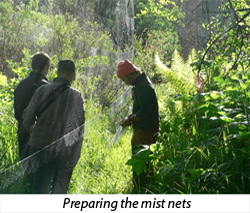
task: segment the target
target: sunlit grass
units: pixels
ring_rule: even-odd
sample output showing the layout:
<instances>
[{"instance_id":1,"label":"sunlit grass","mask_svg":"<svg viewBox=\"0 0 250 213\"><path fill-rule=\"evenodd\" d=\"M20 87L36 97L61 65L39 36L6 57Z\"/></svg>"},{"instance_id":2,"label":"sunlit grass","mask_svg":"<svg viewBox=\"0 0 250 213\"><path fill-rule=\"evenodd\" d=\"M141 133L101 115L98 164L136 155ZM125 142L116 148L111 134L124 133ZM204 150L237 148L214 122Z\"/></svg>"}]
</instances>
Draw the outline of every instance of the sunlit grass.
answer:
<instances>
[{"instance_id":1,"label":"sunlit grass","mask_svg":"<svg viewBox=\"0 0 250 213\"><path fill-rule=\"evenodd\" d=\"M129 190L132 186L132 176L131 167L125 165L126 161L130 158L131 154L131 149L130 140L131 134L127 131L120 139L117 143L112 143L109 147L105 146L105 142L100 136L91 141L93 143L100 147L95 149L92 147L87 147L82 149L82 155L80 160L77 166L76 166L71 187L70 193L91 194L110 194L129 193Z\"/></svg>"},{"instance_id":2,"label":"sunlit grass","mask_svg":"<svg viewBox=\"0 0 250 213\"><path fill-rule=\"evenodd\" d=\"M14 114L12 106L3 102L4 103L0 103L0 114L1 112L0 121L0 171L1 171L8 167L12 165L19 160L17 145L18 147L17 138L17 123L14 117Z\"/></svg>"},{"instance_id":3,"label":"sunlit grass","mask_svg":"<svg viewBox=\"0 0 250 213\"><path fill-rule=\"evenodd\" d=\"M107 112L101 112L101 109L96 106L93 101L90 100L85 103L86 117L85 134L82 149L82 153L79 161L74 171L70 186L69 193L88 193L92 194L103 193L107 194L112 193L127 193L131 185L131 168L125 164L131 154L130 151L130 145L131 131L123 132L117 141L114 141L115 132L114 125L109 121ZM0 165L2 170L6 169L19 161L17 138L17 123L14 117L13 106L9 105L1 105L1 110L0 141L1 139L0 147L2 160Z\"/></svg>"}]
</instances>

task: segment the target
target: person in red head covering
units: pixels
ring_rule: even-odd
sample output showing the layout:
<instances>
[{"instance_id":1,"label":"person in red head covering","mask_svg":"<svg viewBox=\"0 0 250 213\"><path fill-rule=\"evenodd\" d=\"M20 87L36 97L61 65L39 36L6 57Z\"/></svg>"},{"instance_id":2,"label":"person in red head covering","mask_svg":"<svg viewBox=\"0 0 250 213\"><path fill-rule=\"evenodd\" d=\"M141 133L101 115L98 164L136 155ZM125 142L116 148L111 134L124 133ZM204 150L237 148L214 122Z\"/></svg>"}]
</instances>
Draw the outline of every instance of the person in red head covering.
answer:
<instances>
[{"instance_id":1,"label":"person in red head covering","mask_svg":"<svg viewBox=\"0 0 250 213\"><path fill-rule=\"evenodd\" d=\"M128 85L133 85L132 91L134 103L133 104L132 114L122 120L120 124L122 127L126 127L132 125L133 129L133 135L131 140L132 150L132 154L135 154L135 150L141 145L149 145L155 143L159 134L160 124L159 122L160 118L159 114L158 101L155 90L151 81L144 72L140 72L138 68L132 63L127 59L118 63L117 72L117 76L124 82ZM136 178L138 183L138 177L142 185L145 180L145 173ZM136 175L134 173L134 178Z\"/></svg>"}]
</instances>

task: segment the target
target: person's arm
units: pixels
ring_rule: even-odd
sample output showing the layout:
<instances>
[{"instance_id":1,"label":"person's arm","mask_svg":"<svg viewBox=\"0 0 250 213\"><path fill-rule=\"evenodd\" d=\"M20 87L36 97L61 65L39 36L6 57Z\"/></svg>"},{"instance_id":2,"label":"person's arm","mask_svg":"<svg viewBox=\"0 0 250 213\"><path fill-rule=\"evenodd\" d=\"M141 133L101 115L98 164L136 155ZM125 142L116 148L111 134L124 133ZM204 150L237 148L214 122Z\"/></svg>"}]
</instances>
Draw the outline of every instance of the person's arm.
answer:
<instances>
[{"instance_id":1,"label":"person's arm","mask_svg":"<svg viewBox=\"0 0 250 213\"><path fill-rule=\"evenodd\" d=\"M131 114L132 115L130 115L126 118L123 119L120 124L122 127L126 127L131 125L132 123L132 122L140 120L136 117L136 116Z\"/></svg>"},{"instance_id":2,"label":"person's arm","mask_svg":"<svg viewBox=\"0 0 250 213\"><path fill-rule=\"evenodd\" d=\"M20 115L20 114L17 102L18 102L17 96L16 92L17 93L15 89L14 94L14 113L16 120L18 120L19 121L21 116Z\"/></svg>"},{"instance_id":3,"label":"person's arm","mask_svg":"<svg viewBox=\"0 0 250 213\"><path fill-rule=\"evenodd\" d=\"M27 108L24 110L23 115L23 126L30 132L32 132L35 124L36 122L36 117L38 109L37 110L38 104L38 100L39 100L37 92L35 92L34 95L31 100Z\"/></svg>"},{"instance_id":4,"label":"person's arm","mask_svg":"<svg viewBox=\"0 0 250 213\"><path fill-rule=\"evenodd\" d=\"M67 170L65 171L70 172L73 170L77 163L81 155L82 144L83 142L85 120L85 111L84 100L82 95L81 93L81 97L79 102L82 103L79 105L79 109L77 111L79 115L80 121L78 125L80 125L78 128L78 138L76 142L72 145L71 150L71 156L70 161L68 161L66 166Z\"/></svg>"},{"instance_id":5,"label":"person's arm","mask_svg":"<svg viewBox=\"0 0 250 213\"><path fill-rule=\"evenodd\" d=\"M129 115L128 117L123 119L120 124L123 127L131 126L132 122L136 122L144 119L152 113L153 106L152 99L152 88L142 86L144 87L138 88L138 103L140 106L140 110L134 114Z\"/></svg>"}]
</instances>

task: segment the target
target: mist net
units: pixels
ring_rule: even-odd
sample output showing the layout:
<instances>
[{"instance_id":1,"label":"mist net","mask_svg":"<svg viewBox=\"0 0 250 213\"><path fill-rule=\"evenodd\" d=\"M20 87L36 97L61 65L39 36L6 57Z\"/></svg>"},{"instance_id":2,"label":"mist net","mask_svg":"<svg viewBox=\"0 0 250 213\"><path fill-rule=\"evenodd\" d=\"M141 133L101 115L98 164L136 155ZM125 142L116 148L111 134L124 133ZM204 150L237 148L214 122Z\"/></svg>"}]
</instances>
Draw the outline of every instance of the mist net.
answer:
<instances>
[{"instance_id":1,"label":"mist net","mask_svg":"<svg viewBox=\"0 0 250 213\"><path fill-rule=\"evenodd\" d=\"M92 171L96 171L99 165L112 144L117 143L123 129L119 125L121 118L127 116L131 110L131 89L124 86L116 76L117 63L125 59L134 60L134 19L133 0L98 0L94 1L82 0L75 4L75 1L43 0L37 1L37 4L31 5L30 1L22 1L14 1L13 5L17 19L12 21L14 27L15 21L20 24L19 38L25 37L25 41L19 40L20 46L25 50L29 49L33 52L43 51L52 57L52 66L56 67L59 59L70 58L75 62L77 73L76 80L71 87L60 93L42 114L37 117L37 122L33 131L38 131L39 138L34 138L31 134L31 139L36 145L29 156L15 163L10 167L1 169L0 176L0 193L33 193L37 191L36 186L48 193L66 193L73 169L77 163L78 171L86 169L86 163ZM54 83L44 86L38 89L25 112L27 116L37 115L36 109L40 107L62 82L56 80ZM77 188L76 193L84 193L86 178L79 173L77 177ZM92 117L93 105L88 107L89 100L97 100L99 111ZM81 92L84 96L85 108L85 118L82 110ZM20 7L28 7L26 16L20 12ZM104 143L97 145L96 141L99 135ZM55 75L50 72L49 80L53 81ZM48 175L46 181L40 181L40 177ZM22 61L18 56L13 53L13 58ZM90 158L91 152L95 152L95 158ZM48 19L52 14L56 18ZM42 126L38 127L39 122Z\"/></svg>"}]
</instances>

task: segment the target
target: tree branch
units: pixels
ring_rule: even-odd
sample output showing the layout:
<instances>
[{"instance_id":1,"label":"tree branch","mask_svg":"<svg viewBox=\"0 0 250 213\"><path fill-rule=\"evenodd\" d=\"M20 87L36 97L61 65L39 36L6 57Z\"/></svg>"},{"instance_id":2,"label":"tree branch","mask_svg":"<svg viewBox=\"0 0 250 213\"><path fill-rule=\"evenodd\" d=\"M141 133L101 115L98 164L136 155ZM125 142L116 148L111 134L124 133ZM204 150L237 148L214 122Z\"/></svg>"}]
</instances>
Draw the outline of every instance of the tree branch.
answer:
<instances>
[{"instance_id":1,"label":"tree branch","mask_svg":"<svg viewBox=\"0 0 250 213\"><path fill-rule=\"evenodd\" d=\"M229 28L224 32L219 35L218 36L218 37L213 40L205 52L201 60L201 62L198 68L199 69L201 69L201 67L204 62L205 56L206 56L208 52L217 41L223 36L239 25L239 23L243 21L248 15L249 17L250 11L247 11L249 12L245 14L241 19L237 21L238 22Z\"/></svg>"}]
</instances>

